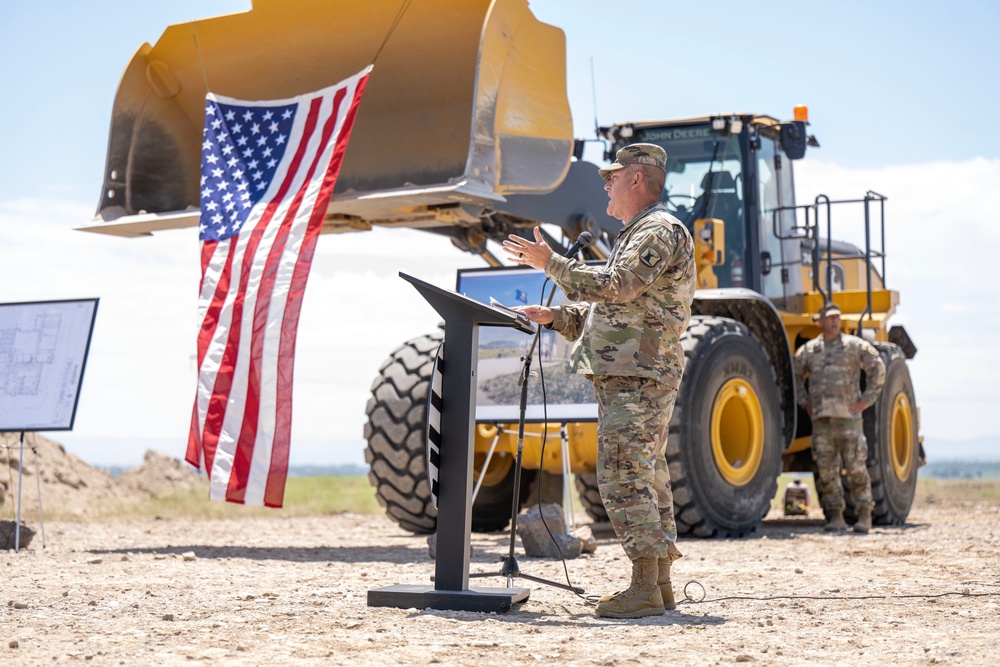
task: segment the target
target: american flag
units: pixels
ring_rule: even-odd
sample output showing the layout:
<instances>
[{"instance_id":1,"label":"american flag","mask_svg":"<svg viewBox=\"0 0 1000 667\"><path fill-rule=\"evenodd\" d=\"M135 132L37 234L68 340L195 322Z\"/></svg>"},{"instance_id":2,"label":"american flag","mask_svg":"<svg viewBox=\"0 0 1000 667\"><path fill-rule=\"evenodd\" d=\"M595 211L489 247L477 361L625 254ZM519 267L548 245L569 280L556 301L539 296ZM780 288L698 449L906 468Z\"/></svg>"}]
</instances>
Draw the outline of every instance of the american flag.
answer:
<instances>
[{"instance_id":1,"label":"american flag","mask_svg":"<svg viewBox=\"0 0 1000 667\"><path fill-rule=\"evenodd\" d=\"M331 88L290 99L274 101L243 101L207 94L202 156L200 233L202 276L197 347L199 374L186 460L209 474L211 499L251 505L282 507L290 444L293 361L298 318L315 245L342 161L365 84L371 70L371 66Z\"/></svg>"}]
</instances>

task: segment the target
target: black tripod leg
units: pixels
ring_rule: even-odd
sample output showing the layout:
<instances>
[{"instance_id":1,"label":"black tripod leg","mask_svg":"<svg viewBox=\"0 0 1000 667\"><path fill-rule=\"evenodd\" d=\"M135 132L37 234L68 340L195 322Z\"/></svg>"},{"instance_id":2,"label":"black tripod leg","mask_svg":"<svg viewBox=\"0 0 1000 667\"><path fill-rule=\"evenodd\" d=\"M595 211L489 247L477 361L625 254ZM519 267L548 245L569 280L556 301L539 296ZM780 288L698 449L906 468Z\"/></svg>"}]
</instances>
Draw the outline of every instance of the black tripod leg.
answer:
<instances>
[{"instance_id":1,"label":"black tripod leg","mask_svg":"<svg viewBox=\"0 0 1000 667\"><path fill-rule=\"evenodd\" d=\"M582 595L585 591L581 588L545 579L522 573L518 575L521 579L522 578L560 588Z\"/></svg>"}]
</instances>

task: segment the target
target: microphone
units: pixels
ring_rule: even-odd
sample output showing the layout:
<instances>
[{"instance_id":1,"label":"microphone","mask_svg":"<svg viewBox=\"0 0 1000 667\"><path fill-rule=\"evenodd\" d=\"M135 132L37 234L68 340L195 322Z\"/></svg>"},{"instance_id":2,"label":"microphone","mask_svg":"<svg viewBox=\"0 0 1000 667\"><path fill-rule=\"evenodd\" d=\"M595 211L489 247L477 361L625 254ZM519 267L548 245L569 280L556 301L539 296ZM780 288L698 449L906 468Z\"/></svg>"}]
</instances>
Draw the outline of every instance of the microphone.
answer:
<instances>
[{"instance_id":1,"label":"microphone","mask_svg":"<svg viewBox=\"0 0 1000 667\"><path fill-rule=\"evenodd\" d=\"M580 250L590 245L593 241L593 235L589 232L585 231L580 233L576 240L571 245L566 252L564 256L570 258L575 257Z\"/></svg>"}]
</instances>

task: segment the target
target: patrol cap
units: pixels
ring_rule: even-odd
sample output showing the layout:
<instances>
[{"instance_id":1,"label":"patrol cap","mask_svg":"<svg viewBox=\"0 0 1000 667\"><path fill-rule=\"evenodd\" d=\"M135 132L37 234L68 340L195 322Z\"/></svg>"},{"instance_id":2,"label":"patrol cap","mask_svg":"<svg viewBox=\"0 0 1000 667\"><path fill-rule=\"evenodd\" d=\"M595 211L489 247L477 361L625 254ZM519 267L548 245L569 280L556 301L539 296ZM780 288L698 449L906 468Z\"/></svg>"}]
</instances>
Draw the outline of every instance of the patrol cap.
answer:
<instances>
[{"instance_id":1,"label":"patrol cap","mask_svg":"<svg viewBox=\"0 0 1000 667\"><path fill-rule=\"evenodd\" d=\"M841 315L841 310L836 304L832 303L827 303L819 309L818 314L819 318L836 315Z\"/></svg>"},{"instance_id":2,"label":"patrol cap","mask_svg":"<svg viewBox=\"0 0 1000 667\"><path fill-rule=\"evenodd\" d=\"M609 180L611 173L632 164L646 164L665 170L667 156L666 152L661 146L647 143L636 143L625 146L616 152L616 161L608 166L599 169L599 173L605 181Z\"/></svg>"}]
</instances>

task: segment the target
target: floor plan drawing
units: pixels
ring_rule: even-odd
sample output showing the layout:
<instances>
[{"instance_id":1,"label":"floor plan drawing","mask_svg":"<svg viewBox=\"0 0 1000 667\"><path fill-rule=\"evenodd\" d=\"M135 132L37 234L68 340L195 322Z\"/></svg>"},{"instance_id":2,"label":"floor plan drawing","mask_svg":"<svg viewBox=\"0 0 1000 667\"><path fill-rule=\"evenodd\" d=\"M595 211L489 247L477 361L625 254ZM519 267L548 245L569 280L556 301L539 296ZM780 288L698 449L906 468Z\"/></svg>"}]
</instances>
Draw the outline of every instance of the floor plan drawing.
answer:
<instances>
[{"instance_id":1,"label":"floor plan drawing","mask_svg":"<svg viewBox=\"0 0 1000 667\"><path fill-rule=\"evenodd\" d=\"M90 300L0 304L0 431L35 430L57 430L71 428L76 407L97 305L97 299Z\"/></svg>"}]
</instances>

